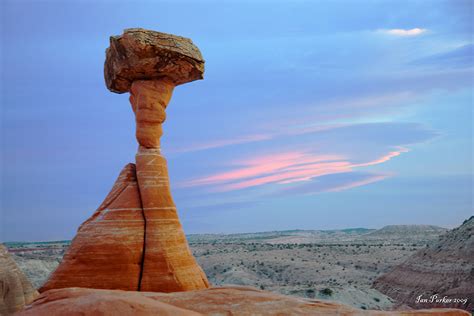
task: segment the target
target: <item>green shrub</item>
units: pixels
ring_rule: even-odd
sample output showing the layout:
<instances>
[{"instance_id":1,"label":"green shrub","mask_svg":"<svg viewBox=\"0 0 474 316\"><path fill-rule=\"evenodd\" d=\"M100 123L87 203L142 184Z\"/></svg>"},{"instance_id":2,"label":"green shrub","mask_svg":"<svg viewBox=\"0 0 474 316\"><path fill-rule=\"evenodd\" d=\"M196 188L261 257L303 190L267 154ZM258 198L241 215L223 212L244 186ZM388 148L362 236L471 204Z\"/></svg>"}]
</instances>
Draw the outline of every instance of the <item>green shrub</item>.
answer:
<instances>
[{"instance_id":1,"label":"green shrub","mask_svg":"<svg viewBox=\"0 0 474 316\"><path fill-rule=\"evenodd\" d=\"M333 292L333 290L329 288L325 288L320 291L320 292L322 295L331 296L332 296Z\"/></svg>"}]
</instances>

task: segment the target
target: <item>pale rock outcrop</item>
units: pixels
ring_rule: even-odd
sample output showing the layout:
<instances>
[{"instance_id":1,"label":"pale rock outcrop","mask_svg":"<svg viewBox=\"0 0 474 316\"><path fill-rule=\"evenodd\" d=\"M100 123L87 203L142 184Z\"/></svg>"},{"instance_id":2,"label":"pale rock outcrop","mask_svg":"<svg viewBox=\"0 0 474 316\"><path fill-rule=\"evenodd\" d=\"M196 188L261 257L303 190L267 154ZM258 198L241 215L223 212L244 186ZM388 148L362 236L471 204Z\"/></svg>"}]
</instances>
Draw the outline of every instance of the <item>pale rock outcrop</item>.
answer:
<instances>
[{"instance_id":1,"label":"pale rock outcrop","mask_svg":"<svg viewBox=\"0 0 474 316\"><path fill-rule=\"evenodd\" d=\"M38 296L38 292L33 287L29 281L9 254L7 249L4 245L0 244L0 315L9 315L21 309L26 305L30 303Z\"/></svg>"}]
</instances>

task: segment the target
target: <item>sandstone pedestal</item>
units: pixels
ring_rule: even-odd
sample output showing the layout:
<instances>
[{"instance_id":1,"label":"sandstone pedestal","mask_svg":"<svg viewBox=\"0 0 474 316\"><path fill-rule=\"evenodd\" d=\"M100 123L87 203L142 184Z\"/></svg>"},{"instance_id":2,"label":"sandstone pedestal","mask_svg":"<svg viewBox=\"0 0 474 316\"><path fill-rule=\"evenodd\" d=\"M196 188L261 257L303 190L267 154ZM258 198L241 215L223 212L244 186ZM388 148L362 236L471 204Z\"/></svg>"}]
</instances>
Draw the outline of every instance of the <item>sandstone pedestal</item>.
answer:
<instances>
[{"instance_id":1,"label":"sandstone pedestal","mask_svg":"<svg viewBox=\"0 0 474 316\"><path fill-rule=\"evenodd\" d=\"M96 212L84 223L80 227L61 263L40 290L40 292L56 288L63 288L72 286L105 289L139 290L143 260L145 225L134 164L128 164L121 172L111 191Z\"/></svg>"},{"instance_id":2,"label":"sandstone pedestal","mask_svg":"<svg viewBox=\"0 0 474 316\"><path fill-rule=\"evenodd\" d=\"M124 168L108 196L92 217L82 224L62 262L40 291L70 287L80 287L142 291L171 292L195 290L210 287L207 278L190 251L171 195L166 161L160 151L160 138L162 134L162 125L166 117L165 111L175 86L203 78L204 62L198 48L188 39L173 35L140 29L128 29L123 35L110 38L110 46L107 50L104 70L106 83L109 90L119 93L130 91L130 101L136 122L136 137L140 146L136 158L136 165L130 164Z\"/></svg>"},{"instance_id":3,"label":"sandstone pedestal","mask_svg":"<svg viewBox=\"0 0 474 316\"><path fill-rule=\"evenodd\" d=\"M141 147L136 156L137 173L146 225L145 240L145 253L143 265L143 275L140 289L144 291L171 292L201 289L209 286L206 276L198 265L189 248L177 214L176 207L171 197L166 161L158 149L148 149Z\"/></svg>"}]
</instances>

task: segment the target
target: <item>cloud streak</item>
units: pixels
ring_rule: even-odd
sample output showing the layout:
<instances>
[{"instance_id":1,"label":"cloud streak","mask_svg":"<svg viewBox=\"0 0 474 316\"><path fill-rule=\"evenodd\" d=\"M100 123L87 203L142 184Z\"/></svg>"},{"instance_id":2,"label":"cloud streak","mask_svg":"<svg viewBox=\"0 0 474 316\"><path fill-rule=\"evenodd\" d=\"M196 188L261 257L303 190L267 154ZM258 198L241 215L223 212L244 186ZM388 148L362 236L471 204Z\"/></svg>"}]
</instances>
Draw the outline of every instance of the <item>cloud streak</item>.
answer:
<instances>
[{"instance_id":1,"label":"cloud streak","mask_svg":"<svg viewBox=\"0 0 474 316\"><path fill-rule=\"evenodd\" d=\"M357 173L362 169L384 164L409 151L407 146L427 141L436 137L437 133L426 129L421 124L384 122L386 123L354 124L335 125L310 133L311 129L295 132L282 131L280 134L263 141L238 145L240 153L227 156L227 160L215 160L214 165L218 167L209 173L189 179L182 179L179 183L179 188L198 188L208 192L228 192L249 189L261 188L265 191L276 191L311 183L318 179L326 179L331 175ZM369 177L361 178L354 178L346 177L344 181L330 187L331 191L341 191L379 181L388 176L371 173ZM213 163L207 159L206 166ZM258 194L260 189L252 191Z\"/></svg>"},{"instance_id":2,"label":"cloud streak","mask_svg":"<svg viewBox=\"0 0 474 316\"><path fill-rule=\"evenodd\" d=\"M308 195L310 195L328 192L338 192L366 185L380 181L392 176L392 174L384 173L375 173L359 171L352 171L350 172L326 175L308 182L298 184L290 187L284 188L272 194L272 196Z\"/></svg>"},{"instance_id":3,"label":"cloud streak","mask_svg":"<svg viewBox=\"0 0 474 316\"><path fill-rule=\"evenodd\" d=\"M413 102L417 100L418 96L414 93L406 91L399 93L392 93L376 95L371 95L358 98L343 98L322 103L311 104L307 104L295 107L291 115L287 115L283 120L280 116L267 120L270 122L259 122L259 130L251 131L246 135L239 135L233 138L206 140L200 143L183 144L181 147L171 147L168 152L172 154L178 154L209 150L235 145L241 145L251 143L266 141L282 137L301 135L319 132L329 131L349 126L364 119L370 121L372 115L385 116L389 116L390 109L395 108L400 112L401 104Z\"/></svg>"},{"instance_id":4,"label":"cloud streak","mask_svg":"<svg viewBox=\"0 0 474 316\"><path fill-rule=\"evenodd\" d=\"M348 182L332 188L327 189L326 192L338 192L358 187L363 186L380 181L385 179L390 176L389 175L383 174L376 174L366 178L356 181Z\"/></svg>"},{"instance_id":5,"label":"cloud streak","mask_svg":"<svg viewBox=\"0 0 474 316\"><path fill-rule=\"evenodd\" d=\"M233 145L241 144L260 141L271 139L273 135L263 134L255 134L253 135L248 135L241 137L211 141L206 142L199 144L195 144L188 146L180 148L175 148L170 150L170 153L183 153L190 152L199 151L217 148Z\"/></svg>"},{"instance_id":6,"label":"cloud streak","mask_svg":"<svg viewBox=\"0 0 474 316\"><path fill-rule=\"evenodd\" d=\"M420 28L415 28L411 29L395 29L379 30L382 32L389 35L404 37L411 37L420 35L426 32L427 30L428 29Z\"/></svg>"},{"instance_id":7,"label":"cloud streak","mask_svg":"<svg viewBox=\"0 0 474 316\"><path fill-rule=\"evenodd\" d=\"M181 184L182 187L205 186L210 186L212 191L217 192L221 192L244 189L254 187L271 184L277 184L284 185L301 182L309 181L316 178L333 174L344 173L349 173L357 168L371 166L386 162L395 157L409 150L401 147L373 160L358 163L354 163L350 159L340 155L332 154L324 155L305 152L288 152L272 155L257 156L239 162L243 167L232 169L234 170L222 172L188 181ZM342 184L332 190L339 191L381 180L385 177L378 176L369 180L362 180L357 182Z\"/></svg>"}]
</instances>

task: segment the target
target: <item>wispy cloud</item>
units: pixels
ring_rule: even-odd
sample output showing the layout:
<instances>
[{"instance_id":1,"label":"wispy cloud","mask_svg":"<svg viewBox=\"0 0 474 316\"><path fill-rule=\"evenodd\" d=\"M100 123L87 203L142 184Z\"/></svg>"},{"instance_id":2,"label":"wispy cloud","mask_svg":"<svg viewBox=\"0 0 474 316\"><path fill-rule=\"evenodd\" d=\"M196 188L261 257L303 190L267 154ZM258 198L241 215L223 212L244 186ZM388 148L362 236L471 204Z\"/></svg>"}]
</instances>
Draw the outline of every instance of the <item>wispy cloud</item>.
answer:
<instances>
[{"instance_id":1,"label":"wispy cloud","mask_svg":"<svg viewBox=\"0 0 474 316\"><path fill-rule=\"evenodd\" d=\"M210 141L198 144L193 144L185 147L177 148L171 148L170 153L181 153L198 151L216 148L232 145L242 144L270 139L273 135L265 134L256 134L252 135L248 135L240 137Z\"/></svg>"},{"instance_id":2,"label":"wispy cloud","mask_svg":"<svg viewBox=\"0 0 474 316\"><path fill-rule=\"evenodd\" d=\"M391 35L397 36L408 37L421 35L427 31L427 29L421 28L414 28L412 29L387 29L379 30L380 32Z\"/></svg>"},{"instance_id":3,"label":"wispy cloud","mask_svg":"<svg viewBox=\"0 0 474 316\"><path fill-rule=\"evenodd\" d=\"M398 146L397 150L389 152L389 153L375 160L364 163L355 164L354 167L363 167L375 165L383 163L388 161L393 158L398 156L403 153L405 153L409 151L407 148L399 147Z\"/></svg>"},{"instance_id":4,"label":"wispy cloud","mask_svg":"<svg viewBox=\"0 0 474 316\"><path fill-rule=\"evenodd\" d=\"M378 173L359 171L352 171L344 173L332 174L319 177L311 181L287 187L272 193L272 196L304 195L311 195L326 192L338 192L374 183L385 179L393 175L389 173Z\"/></svg>"},{"instance_id":5,"label":"wispy cloud","mask_svg":"<svg viewBox=\"0 0 474 316\"><path fill-rule=\"evenodd\" d=\"M468 43L469 44L464 44L447 51L423 57L413 61L408 65L428 66L441 67L445 67L460 68L464 67L468 68L474 66L474 44Z\"/></svg>"},{"instance_id":6,"label":"wispy cloud","mask_svg":"<svg viewBox=\"0 0 474 316\"><path fill-rule=\"evenodd\" d=\"M330 192L338 192L358 187L366 185L380 181L385 179L390 176L386 174L376 174L361 180L349 182L330 188L325 191Z\"/></svg>"},{"instance_id":7,"label":"wispy cloud","mask_svg":"<svg viewBox=\"0 0 474 316\"><path fill-rule=\"evenodd\" d=\"M265 185L270 184L288 184L307 181L326 175L351 172L356 168L370 166L383 163L407 151L405 148L398 148L397 150L391 151L384 155L372 160L359 163L354 163L349 159L340 155L323 155L304 152L288 152L275 155L269 155L253 157L239 162L243 167L237 168L233 170L219 173L185 182L180 185L184 187L195 186L212 186L211 190L218 192L236 190ZM332 190L343 190L373 182L381 179L384 177L376 177L369 181L365 179L354 183L344 183L337 187Z\"/></svg>"},{"instance_id":8,"label":"wispy cloud","mask_svg":"<svg viewBox=\"0 0 474 316\"><path fill-rule=\"evenodd\" d=\"M309 168L315 168L332 163L336 160L341 160L340 156L320 155L313 155L301 152L287 152L274 155L266 155L254 157L238 162L233 162L232 165L237 165L245 166L234 170L220 173L186 182L182 186L217 185L227 183L226 187L229 189L234 188L242 188L255 185L281 181L289 181L296 176L300 176L305 175L303 171ZM229 185L232 181L234 185Z\"/></svg>"},{"instance_id":9,"label":"wispy cloud","mask_svg":"<svg viewBox=\"0 0 474 316\"><path fill-rule=\"evenodd\" d=\"M417 100L418 96L412 92L404 91L404 92L375 95L370 95L357 98L342 98L321 103L311 104L303 104L295 107L291 115L286 115L283 119L280 114L264 122L259 122L258 130L248 131L250 134L221 139L205 140L201 143L185 144L179 147L171 147L167 153L186 153L213 149L235 145L239 145L270 140L282 137L294 135L301 135L311 133L328 131L363 122L373 120L373 116L388 116L389 109L396 108L398 113L402 112L403 105ZM393 117L393 113L389 114Z\"/></svg>"}]
</instances>

